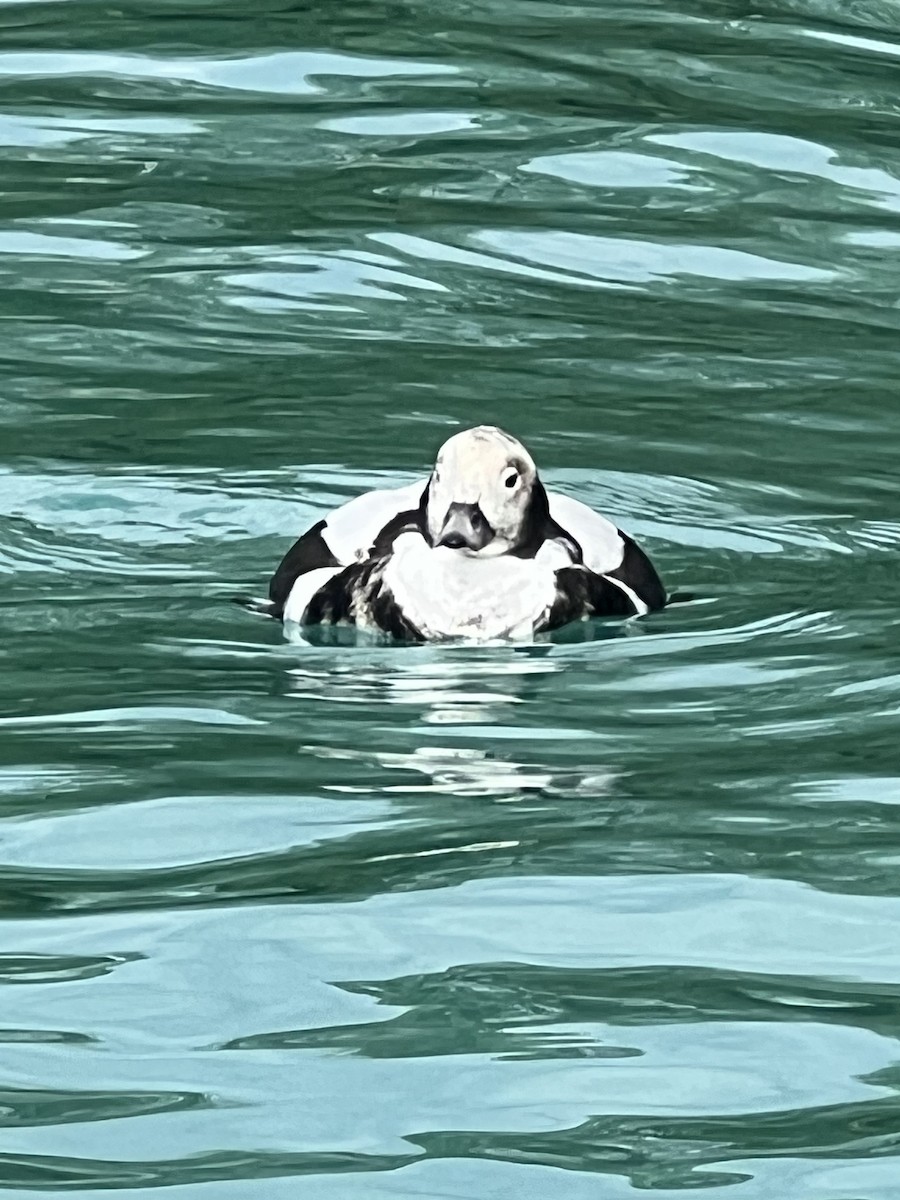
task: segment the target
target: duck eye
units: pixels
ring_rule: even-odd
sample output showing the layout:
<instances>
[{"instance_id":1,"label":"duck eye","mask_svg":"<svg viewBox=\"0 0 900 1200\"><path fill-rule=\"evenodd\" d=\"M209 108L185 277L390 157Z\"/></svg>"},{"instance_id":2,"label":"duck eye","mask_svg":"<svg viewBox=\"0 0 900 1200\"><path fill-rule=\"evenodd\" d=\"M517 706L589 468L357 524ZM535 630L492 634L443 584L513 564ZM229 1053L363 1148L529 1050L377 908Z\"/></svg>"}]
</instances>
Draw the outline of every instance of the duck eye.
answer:
<instances>
[{"instance_id":1,"label":"duck eye","mask_svg":"<svg viewBox=\"0 0 900 1200\"><path fill-rule=\"evenodd\" d=\"M518 481L519 476L517 472L513 471L508 475L504 481L505 486L508 488L513 488Z\"/></svg>"}]
</instances>

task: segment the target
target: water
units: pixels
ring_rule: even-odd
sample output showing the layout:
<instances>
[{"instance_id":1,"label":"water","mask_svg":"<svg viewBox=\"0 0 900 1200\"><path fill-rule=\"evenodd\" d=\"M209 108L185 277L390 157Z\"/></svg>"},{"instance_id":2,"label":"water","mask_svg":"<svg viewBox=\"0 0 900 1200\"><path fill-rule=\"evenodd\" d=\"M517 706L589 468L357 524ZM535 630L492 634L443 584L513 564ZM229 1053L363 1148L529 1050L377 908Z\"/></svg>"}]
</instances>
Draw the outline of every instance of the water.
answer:
<instances>
[{"instance_id":1,"label":"water","mask_svg":"<svg viewBox=\"0 0 900 1200\"><path fill-rule=\"evenodd\" d=\"M612 1199L700 1190L715 1200L894 1200L898 1194L900 962L900 673L896 661L900 151L897 132L898 9L882 2L543 3L150 3L120 7L63 0L0 6L0 621L0 1191L5 1195L243 1200ZM550 482L613 515L648 547L669 585L700 598L636 625L565 631L538 649L295 646L227 601L260 588L293 536L335 503L373 484L414 479L453 427L494 420L526 440Z\"/></svg>"}]
</instances>

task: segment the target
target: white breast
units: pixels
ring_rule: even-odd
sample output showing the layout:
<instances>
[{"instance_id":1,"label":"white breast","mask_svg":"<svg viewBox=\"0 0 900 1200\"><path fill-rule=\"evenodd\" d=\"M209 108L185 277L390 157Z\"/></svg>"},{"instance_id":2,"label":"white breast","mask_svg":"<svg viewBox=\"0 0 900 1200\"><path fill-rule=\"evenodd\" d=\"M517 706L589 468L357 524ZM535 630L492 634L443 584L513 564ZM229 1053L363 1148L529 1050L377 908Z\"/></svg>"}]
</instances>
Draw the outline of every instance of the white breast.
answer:
<instances>
[{"instance_id":1,"label":"white breast","mask_svg":"<svg viewBox=\"0 0 900 1200\"><path fill-rule=\"evenodd\" d=\"M431 548L419 534L407 533L397 539L383 578L407 619L427 638L467 638L481 641L502 638L529 638L556 598L555 571L570 561L562 547L547 543L535 559L519 559L507 556L490 559L470 558L448 548Z\"/></svg>"}]
</instances>

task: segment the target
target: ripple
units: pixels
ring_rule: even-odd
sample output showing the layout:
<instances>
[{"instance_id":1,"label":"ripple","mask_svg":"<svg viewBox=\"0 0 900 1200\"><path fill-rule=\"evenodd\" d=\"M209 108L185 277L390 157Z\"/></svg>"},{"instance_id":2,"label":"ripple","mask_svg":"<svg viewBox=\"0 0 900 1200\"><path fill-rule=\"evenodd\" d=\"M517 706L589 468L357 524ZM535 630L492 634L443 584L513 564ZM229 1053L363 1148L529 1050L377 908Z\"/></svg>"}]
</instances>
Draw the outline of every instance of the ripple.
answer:
<instances>
[{"instance_id":1,"label":"ripple","mask_svg":"<svg viewBox=\"0 0 900 1200\"><path fill-rule=\"evenodd\" d=\"M621 151L610 150L541 156L525 164L519 169L594 187L611 188L661 188L668 187L687 190L696 190L690 183L689 173L679 164L660 157Z\"/></svg>"},{"instance_id":2,"label":"ripple","mask_svg":"<svg viewBox=\"0 0 900 1200\"><path fill-rule=\"evenodd\" d=\"M342 255L329 256L280 256L272 262L283 267L294 265L296 270L275 270L228 275L223 281L230 287L264 293L265 299L254 299L252 306L278 308L329 295L402 301L413 298L403 294L403 288L439 292L448 291L442 285L370 262L354 261ZM252 303L234 298L233 303Z\"/></svg>"},{"instance_id":3,"label":"ripple","mask_svg":"<svg viewBox=\"0 0 900 1200\"><path fill-rule=\"evenodd\" d=\"M125 141L139 140L142 135L152 138L185 136L204 132L204 127L199 123L183 118L155 116L116 119L111 117L76 117L73 113L73 117L30 116L8 115L0 116L0 146L17 147L59 147L114 135L125 135Z\"/></svg>"},{"instance_id":4,"label":"ripple","mask_svg":"<svg viewBox=\"0 0 900 1200\"><path fill-rule=\"evenodd\" d=\"M834 278L834 272L796 263L779 262L741 251L715 246L670 245L555 231L528 233L497 230L480 232L471 239L477 247L498 255L524 259L548 267L621 283L647 282L681 276L693 276L730 281L766 280L824 282Z\"/></svg>"},{"instance_id":5,"label":"ripple","mask_svg":"<svg viewBox=\"0 0 900 1200\"><path fill-rule=\"evenodd\" d=\"M13 954L0 955L0 979L7 984L35 984L60 983L75 980L85 980L108 974L122 963L133 960L134 955L98 957Z\"/></svg>"},{"instance_id":6,"label":"ripple","mask_svg":"<svg viewBox=\"0 0 900 1200\"><path fill-rule=\"evenodd\" d=\"M158 705L64 712L14 717L0 717L0 725L8 728L46 726L88 725L100 729L129 724L142 726L149 722L160 722L178 724L187 722L210 725L245 726L261 724L258 720L219 709L204 708L199 706L170 706Z\"/></svg>"},{"instance_id":7,"label":"ripple","mask_svg":"<svg viewBox=\"0 0 900 1200\"><path fill-rule=\"evenodd\" d=\"M208 1100L203 1096L161 1092L155 1093L102 1092L85 1090L45 1091L34 1088L8 1088L0 1089L0 1126L6 1129L16 1129L63 1125L73 1123L126 1119L147 1114L174 1112L207 1104Z\"/></svg>"},{"instance_id":8,"label":"ripple","mask_svg":"<svg viewBox=\"0 0 900 1200\"><path fill-rule=\"evenodd\" d=\"M108 260L121 262L143 257L145 252L115 242L86 238L69 238L23 231L0 233L0 254L15 256L23 255L47 258L78 258Z\"/></svg>"},{"instance_id":9,"label":"ripple","mask_svg":"<svg viewBox=\"0 0 900 1200\"><path fill-rule=\"evenodd\" d=\"M320 123L320 128L363 137L412 137L462 131L478 127L481 118L476 114L463 112L430 112L412 113L408 111L399 111L393 114L375 115L364 114L326 119Z\"/></svg>"},{"instance_id":10,"label":"ripple","mask_svg":"<svg viewBox=\"0 0 900 1200\"><path fill-rule=\"evenodd\" d=\"M726 133L710 131L704 132L654 135L650 140L660 145L688 150L771 171L813 176L832 182L850 190L869 194L876 205L890 211L897 211L900 206L900 179L880 168L863 168L840 165L836 152L830 148L804 139L767 133L733 131Z\"/></svg>"},{"instance_id":11,"label":"ripple","mask_svg":"<svg viewBox=\"0 0 900 1200\"><path fill-rule=\"evenodd\" d=\"M32 816L28 821L4 823L0 851L6 861L15 861L18 867L74 868L80 870L105 871L110 866L104 846L104 837L120 838L123 849L115 864L117 871L164 868L260 855L285 848L285 829L295 844L319 844L330 839L349 837L363 829L385 827L388 807L380 801L329 803L309 797L204 797L194 796L145 801L42 819ZM139 843L128 845L128 830L137 827L142 831Z\"/></svg>"},{"instance_id":12,"label":"ripple","mask_svg":"<svg viewBox=\"0 0 900 1200\"><path fill-rule=\"evenodd\" d=\"M7 52L0 54L0 75L16 77L89 76L116 76L128 79L155 79L193 83L226 89L294 95L314 95L326 89L313 81L317 77L375 78L379 77L453 74L451 65L418 63L410 60L367 58L323 52L288 51L256 56L247 55L228 59L202 58L159 59L145 55L77 52Z\"/></svg>"}]
</instances>

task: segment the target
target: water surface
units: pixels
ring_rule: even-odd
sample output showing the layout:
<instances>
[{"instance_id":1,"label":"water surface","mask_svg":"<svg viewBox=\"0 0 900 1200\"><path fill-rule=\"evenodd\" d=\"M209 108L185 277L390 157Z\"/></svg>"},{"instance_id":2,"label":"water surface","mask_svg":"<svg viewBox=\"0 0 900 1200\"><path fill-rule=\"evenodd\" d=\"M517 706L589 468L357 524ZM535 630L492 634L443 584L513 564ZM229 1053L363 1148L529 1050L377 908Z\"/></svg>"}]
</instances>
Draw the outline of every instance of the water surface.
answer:
<instances>
[{"instance_id":1,"label":"water surface","mask_svg":"<svg viewBox=\"0 0 900 1200\"><path fill-rule=\"evenodd\" d=\"M0 5L0 983L0 1190L9 1195L240 1200L613 1199L701 1190L715 1200L892 1200L897 1196L900 1065L900 679L896 643L900 158L896 90L900 16L886 3L570 3L206 3L60 1ZM293 535L363 488L412 480L454 428L488 419L527 442L551 485L589 501L643 541L670 585L700 599L637 623L564 631L542 646L492 649L283 644L279 629L230 605L234 592L258 591Z\"/></svg>"}]
</instances>

